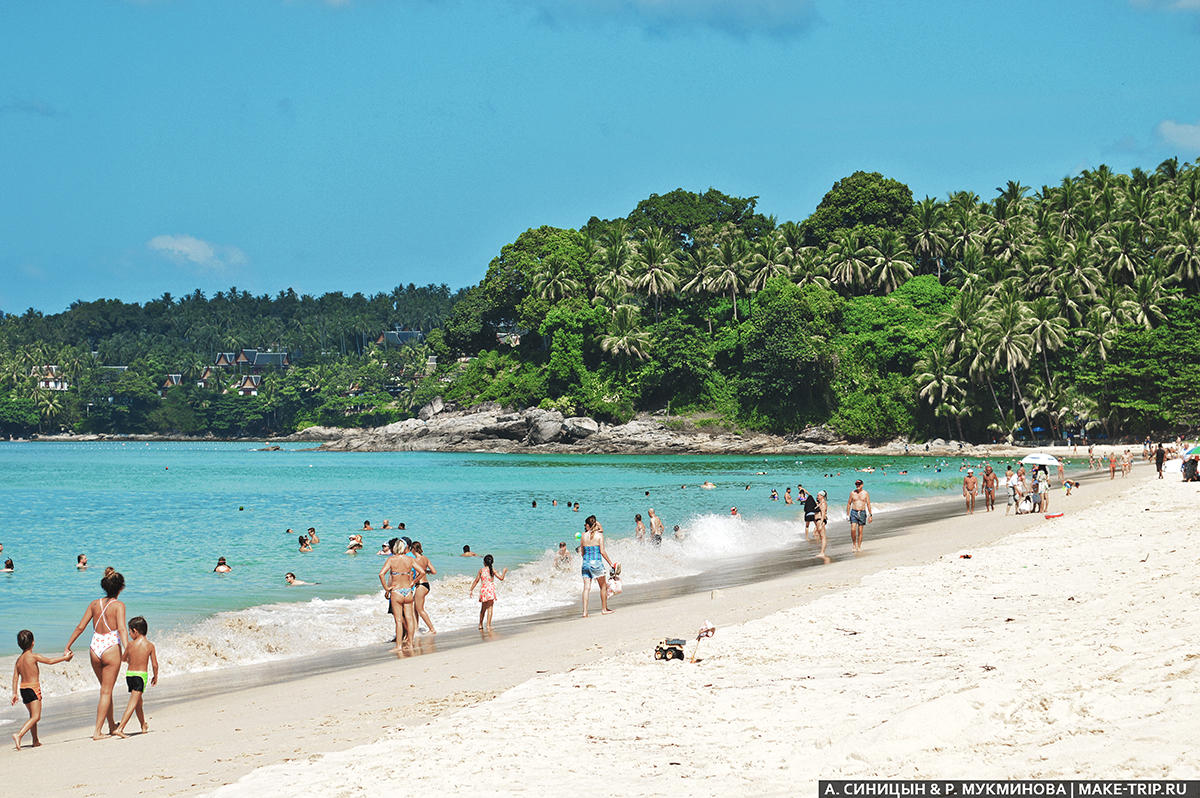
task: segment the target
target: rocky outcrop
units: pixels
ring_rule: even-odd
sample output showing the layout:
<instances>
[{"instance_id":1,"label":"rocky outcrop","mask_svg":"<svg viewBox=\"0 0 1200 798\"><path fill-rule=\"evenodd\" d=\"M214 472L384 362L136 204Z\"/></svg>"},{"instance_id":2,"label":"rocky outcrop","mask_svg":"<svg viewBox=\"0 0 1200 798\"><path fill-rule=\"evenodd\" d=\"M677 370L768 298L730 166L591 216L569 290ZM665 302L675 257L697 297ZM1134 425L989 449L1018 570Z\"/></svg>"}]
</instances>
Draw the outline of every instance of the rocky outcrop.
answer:
<instances>
[{"instance_id":1,"label":"rocky outcrop","mask_svg":"<svg viewBox=\"0 0 1200 798\"><path fill-rule=\"evenodd\" d=\"M525 412L525 419L529 427L528 442L532 445L540 445L549 443L558 439L562 433L564 418L560 412L543 410L538 408L531 408Z\"/></svg>"},{"instance_id":2,"label":"rocky outcrop","mask_svg":"<svg viewBox=\"0 0 1200 798\"><path fill-rule=\"evenodd\" d=\"M436 397L418 411L418 419L426 421L443 412L445 408L443 399L440 397Z\"/></svg>"},{"instance_id":3,"label":"rocky outcrop","mask_svg":"<svg viewBox=\"0 0 1200 798\"><path fill-rule=\"evenodd\" d=\"M600 427L599 423L594 419L587 417L577 417L564 418L562 429L563 434L568 438L575 440L581 440L597 433Z\"/></svg>"},{"instance_id":4,"label":"rocky outcrop","mask_svg":"<svg viewBox=\"0 0 1200 798\"><path fill-rule=\"evenodd\" d=\"M811 426L786 436L721 429L675 429L646 414L624 424L610 425L582 415L565 418L559 411L531 408L516 413L493 403L480 404L463 411L436 400L421 408L427 418L418 417L372 429L342 429L311 427L283 440L320 443L320 449L331 451L441 451L508 452L671 454L803 454L880 453L880 447L848 443L827 426ZM948 452L957 442L931 441L930 454ZM881 449L902 454L905 440L897 438ZM977 453L994 454L999 447L976 447ZM911 444L912 453L925 453L925 444Z\"/></svg>"}]
</instances>

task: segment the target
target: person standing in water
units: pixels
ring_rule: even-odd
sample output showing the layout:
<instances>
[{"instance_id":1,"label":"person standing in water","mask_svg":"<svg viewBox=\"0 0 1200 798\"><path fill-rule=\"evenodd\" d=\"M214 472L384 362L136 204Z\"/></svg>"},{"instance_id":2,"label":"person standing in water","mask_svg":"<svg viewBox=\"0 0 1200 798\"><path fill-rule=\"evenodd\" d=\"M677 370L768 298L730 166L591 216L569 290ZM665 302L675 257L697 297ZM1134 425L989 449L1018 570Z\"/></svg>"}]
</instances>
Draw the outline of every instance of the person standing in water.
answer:
<instances>
[{"instance_id":1,"label":"person standing in water","mask_svg":"<svg viewBox=\"0 0 1200 798\"><path fill-rule=\"evenodd\" d=\"M855 480L855 489L850 494L847 504L847 511L849 518L853 548L854 553L861 552L865 525L872 522L873 518L869 494L863 485L863 480Z\"/></svg>"},{"instance_id":2,"label":"person standing in water","mask_svg":"<svg viewBox=\"0 0 1200 798\"><path fill-rule=\"evenodd\" d=\"M393 546L393 555L385 561L379 573L379 579L384 589L384 597L389 600L394 620L396 632L394 651L400 651L404 646L413 644L417 627L414 606L418 568L416 561L405 553L407 546L403 540L398 539Z\"/></svg>"},{"instance_id":3,"label":"person standing in water","mask_svg":"<svg viewBox=\"0 0 1200 798\"><path fill-rule=\"evenodd\" d=\"M818 502L816 498L801 488L800 491L800 497L802 501L805 525L805 531L806 541L810 539L810 524L815 527L817 522Z\"/></svg>"},{"instance_id":4,"label":"person standing in water","mask_svg":"<svg viewBox=\"0 0 1200 798\"><path fill-rule=\"evenodd\" d=\"M582 617L589 617L588 606L593 578L598 583L601 602L602 614L609 614L613 611L608 608L606 563L615 569L616 565L608 556L605 548L603 528L593 514L585 520L581 541L583 589L582 596Z\"/></svg>"},{"instance_id":5,"label":"person standing in water","mask_svg":"<svg viewBox=\"0 0 1200 798\"><path fill-rule=\"evenodd\" d=\"M665 531L665 526L661 519L655 512L654 508L648 508L648 514L650 521L650 531L651 542L656 546L661 545L663 535Z\"/></svg>"},{"instance_id":6,"label":"person standing in water","mask_svg":"<svg viewBox=\"0 0 1200 798\"><path fill-rule=\"evenodd\" d=\"M504 581L507 574L507 567L497 574L494 569L494 557L489 553L483 559L483 566L477 574L469 589L469 596L472 595L476 584L480 584L480 611L478 628L484 631L486 619L486 631L491 632L494 603L496 599L494 580Z\"/></svg>"},{"instance_id":7,"label":"person standing in water","mask_svg":"<svg viewBox=\"0 0 1200 798\"><path fill-rule=\"evenodd\" d=\"M820 553L820 557L825 557L827 542L827 537L826 533L828 517L828 508L827 495L824 490L819 490L816 497L817 506L817 510L815 518L815 532L820 541L821 546Z\"/></svg>"},{"instance_id":8,"label":"person standing in water","mask_svg":"<svg viewBox=\"0 0 1200 798\"><path fill-rule=\"evenodd\" d=\"M425 602L431 588L428 577L437 573L430 561L423 553L423 548L420 541L413 541L409 548L409 555L417 562L418 568L422 571L422 575L417 583L414 605L414 611L418 621L424 621L431 635L437 633L425 609Z\"/></svg>"}]
</instances>

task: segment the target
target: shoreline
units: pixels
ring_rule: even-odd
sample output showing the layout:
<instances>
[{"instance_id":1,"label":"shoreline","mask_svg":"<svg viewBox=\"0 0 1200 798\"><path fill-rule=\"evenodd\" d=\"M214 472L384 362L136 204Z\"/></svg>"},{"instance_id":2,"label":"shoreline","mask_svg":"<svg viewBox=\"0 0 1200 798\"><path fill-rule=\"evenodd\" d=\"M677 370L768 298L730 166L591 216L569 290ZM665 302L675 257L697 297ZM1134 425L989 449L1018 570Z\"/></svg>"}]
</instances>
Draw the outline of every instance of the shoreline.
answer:
<instances>
[{"instance_id":1,"label":"shoreline","mask_svg":"<svg viewBox=\"0 0 1200 798\"><path fill-rule=\"evenodd\" d=\"M1200 741L1194 680L1200 666L1194 636L1200 605L1171 599L1195 594L1191 565L1200 555L1195 486L1154 479L1150 468L1119 490L1060 498L1068 516L1057 520L1032 519L988 540L977 534L956 536L957 547L923 562L895 562L838 589L800 596L788 606L723 627L701 647L698 664L654 662L646 646L609 651L582 666L536 674L500 695L395 731L373 743L263 768L216 792L221 796L258 796L265 790L368 794L390 788L397 758L438 764L404 777L415 789L448 790L465 783L479 790L506 792L519 772L521 789L532 792L585 790L600 774L612 790L624 795L802 793L821 779L934 779L969 771L984 779L1180 779L1200 776L1194 753ZM1113 502L1130 512L1113 514Z\"/></svg>"},{"instance_id":2,"label":"shoreline","mask_svg":"<svg viewBox=\"0 0 1200 798\"><path fill-rule=\"evenodd\" d=\"M79 722L61 720L66 699L59 699L59 722L52 702L47 709L47 746L13 763L20 768L47 751L64 751L120 779L125 778L108 761L110 745L139 745L152 761L164 761L157 778L176 795L211 789L255 767L317 750L334 750L369 742L379 736L379 710L392 719L406 704L386 682L399 678L411 686L404 688L410 699L427 702L434 714L469 704L545 671L579 667L595 655L640 650L667 634L679 634L711 618L719 627L774 612L854 584L867 574L898 566L920 564L960 545L980 545L1036 523L1040 517L1021 516L1000 522L1003 512L977 514L967 528L952 498L931 502L936 513L953 512L948 516L888 535L885 526L868 528L868 550L859 558L839 553L832 566L805 568L731 587L715 582L701 592L662 596L619 607L617 614L584 622L561 618L545 624L533 619L504 619L501 606L496 636L479 642L492 647L483 658L478 643L457 645L449 634L436 651L398 662L376 654L361 663L343 652L326 655L322 662L288 661L289 674L246 668L212 673L208 689L184 689L168 701L168 684L147 696L155 734L125 742L90 743ZM47 790L85 795L47 773ZM288 716L286 740L273 721L281 712ZM228 765L219 777L210 770L215 759ZM335 744L322 730L331 726L337 730ZM837 541L846 536L839 523L832 532ZM86 697L78 710L86 714L91 696ZM586 643L597 632L605 642ZM234 708L250 705L249 715ZM938 532L954 531L953 540Z\"/></svg>"}]
</instances>

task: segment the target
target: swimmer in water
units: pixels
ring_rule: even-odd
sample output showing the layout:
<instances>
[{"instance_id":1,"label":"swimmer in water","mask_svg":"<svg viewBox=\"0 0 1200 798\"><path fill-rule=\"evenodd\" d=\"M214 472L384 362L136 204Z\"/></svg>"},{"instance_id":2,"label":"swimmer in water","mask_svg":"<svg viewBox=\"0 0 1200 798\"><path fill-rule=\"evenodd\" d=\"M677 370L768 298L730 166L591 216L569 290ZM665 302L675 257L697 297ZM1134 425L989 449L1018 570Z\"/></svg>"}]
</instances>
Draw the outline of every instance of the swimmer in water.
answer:
<instances>
[{"instance_id":1,"label":"swimmer in water","mask_svg":"<svg viewBox=\"0 0 1200 798\"><path fill-rule=\"evenodd\" d=\"M731 508L730 515L733 517L739 517L738 507L734 506L732 507Z\"/></svg>"},{"instance_id":2,"label":"swimmer in water","mask_svg":"<svg viewBox=\"0 0 1200 798\"><path fill-rule=\"evenodd\" d=\"M390 521L391 520L385 519L381 527L381 530L391 530Z\"/></svg>"},{"instance_id":3,"label":"swimmer in water","mask_svg":"<svg viewBox=\"0 0 1200 798\"><path fill-rule=\"evenodd\" d=\"M715 484L707 480L700 486L704 489L713 489L716 487Z\"/></svg>"},{"instance_id":4,"label":"swimmer in water","mask_svg":"<svg viewBox=\"0 0 1200 798\"><path fill-rule=\"evenodd\" d=\"M364 546L361 535L357 534L349 536L347 548L345 553L350 554L357 554Z\"/></svg>"},{"instance_id":5,"label":"swimmer in water","mask_svg":"<svg viewBox=\"0 0 1200 798\"><path fill-rule=\"evenodd\" d=\"M79 554L77 557L77 564L76 566L78 570L86 570L88 566L87 554Z\"/></svg>"},{"instance_id":6,"label":"swimmer in water","mask_svg":"<svg viewBox=\"0 0 1200 798\"><path fill-rule=\"evenodd\" d=\"M312 548L309 544L308 538L304 536L300 536L298 539L299 549L300 552L311 552Z\"/></svg>"},{"instance_id":7,"label":"swimmer in water","mask_svg":"<svg viewBox=\"0 0 1200 798\"><path fill-rule=\"evenodd\" d=\"M470 545L463 545L461 557L477 557L478 555L470 550Z\"/></svg>"},{"instance_id":8,"label":"swimmer in water","mask_svg":"<svg viewBox=\"0 0 1200 798\"><path fill-rule=\"evenodd\" d=\"M307 530L307 535L310 545L314 545L319 544L320 540L316 533L315 527L309 527Z\"/></svg>"},{"instance_id":9,"label":"swimmer in water","mask_svg":"<svg viewBox=\"0 0 1200 798\"><path fill-rule=\"evenodd\" d=\"M216 565L213 571L216 573L226 573L231 572L232 568L228 565L225 557L219 557Z\"/></svg>"},{"instance_id":10,"label":"swimmer in water","mask_svg":"<svg viewBox=\"0 0 1200 798\"><path fill-rule=\"evenodd\" d=\"M294 573L289 572L285 574L285 581L290 586L307 586L314 584L297 579Z\"/></svg>"},{"instance_id":11,"label":"swimmer in water","mask_svg":"<svg viewBox=\"0 0 1200 798\"><path fill-rule=\"evenodd\" d=\"M364 520L363 524L362 531L374 531L369 520Z\"/></svg>"},{"instance_id":12,"label":"swimmer in water","mask_svg":"<svg viewBox=\"0 0 1200 798\"><path fill-rule=\"evenodd\" d=\"M381 543L381 550L377 552L377 555L382 556L391 556L392 552L391 549L391 545L387 542Z\"/></svg>"}]
</instances>

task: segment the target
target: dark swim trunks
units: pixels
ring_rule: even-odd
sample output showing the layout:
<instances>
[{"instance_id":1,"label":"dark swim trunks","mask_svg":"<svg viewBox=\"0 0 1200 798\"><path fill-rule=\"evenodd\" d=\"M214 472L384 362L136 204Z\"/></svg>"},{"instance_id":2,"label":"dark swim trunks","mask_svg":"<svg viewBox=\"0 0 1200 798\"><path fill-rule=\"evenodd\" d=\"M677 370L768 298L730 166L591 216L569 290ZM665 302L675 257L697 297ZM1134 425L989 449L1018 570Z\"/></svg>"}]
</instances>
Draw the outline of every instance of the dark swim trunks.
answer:
<instances>
[{"instance_id":1,"label":"dark swim trunks","mask_svg":"<svg viewBox=\"0 0 1200 798\"><path fill-rule=\"evenodd\" d=\"M143 676L126 676L126 682L128 690L131 693L135 691L141 692L145 692L145 682Z\"/></svg>"},{"instance_id":2,"label":"dark swim trunks","mask_svg":"<svg viewBox=\"0 0 1200 798\"><path fill-rule=\"evenodd\" d=\"M27 705L35 701L41 700L40 689L24 687L21 687L19 692L23 703Z\"/></svg>"}]
</instances>

